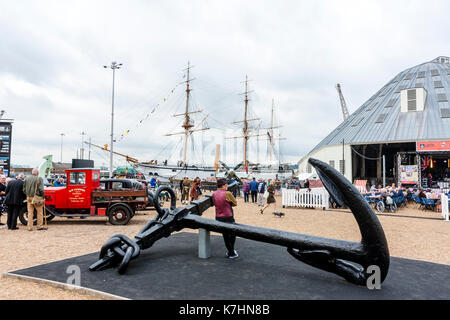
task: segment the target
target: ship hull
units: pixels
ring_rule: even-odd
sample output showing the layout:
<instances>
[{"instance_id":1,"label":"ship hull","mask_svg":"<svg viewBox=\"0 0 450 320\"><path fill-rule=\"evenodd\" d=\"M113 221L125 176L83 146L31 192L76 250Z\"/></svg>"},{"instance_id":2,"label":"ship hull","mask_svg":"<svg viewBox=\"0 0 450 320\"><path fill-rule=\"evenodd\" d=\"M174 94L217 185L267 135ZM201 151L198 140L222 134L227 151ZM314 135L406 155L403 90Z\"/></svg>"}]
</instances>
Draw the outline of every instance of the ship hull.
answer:
<instances>
[{"instance_id":1,"label":"ship hull","mask_svg":"<svg viewBox=\"0 0 450 320\"><path fill-rule=\"evenodd\" d=\"M211 168L192 166L178 167L180 166L165 166L145 164L139 164L135 166L135 167L148 178L153 176L157 176L167 178L182 179L185 177L192 179L198 177L202 180L210 179L216 177L216 170L211 167Z\"/></svg>"},{"instance_id":2,"label":"ship hull","mask_svg":"<svg viewBox=\"0 0 450 320\"><path fill-rule=\"evenodd\" d=\"M218 172L212 167L207 167L187 166L183 167L173 166L165 166L146 164L139 164L134 167L147 177L157 176L166 178L181 179L188 177L189 179L193 179L197 177L203 180L213 179L225 176L225 172ZM277 171L279 170L254 170L247 173L244 171L237 171L236 173L239 178L246 178L250 179L253 178L266 180L271 179L273 180L277 179L283 180L293 178L293 172L289 170Z\"/></svg>"}]
</instances>

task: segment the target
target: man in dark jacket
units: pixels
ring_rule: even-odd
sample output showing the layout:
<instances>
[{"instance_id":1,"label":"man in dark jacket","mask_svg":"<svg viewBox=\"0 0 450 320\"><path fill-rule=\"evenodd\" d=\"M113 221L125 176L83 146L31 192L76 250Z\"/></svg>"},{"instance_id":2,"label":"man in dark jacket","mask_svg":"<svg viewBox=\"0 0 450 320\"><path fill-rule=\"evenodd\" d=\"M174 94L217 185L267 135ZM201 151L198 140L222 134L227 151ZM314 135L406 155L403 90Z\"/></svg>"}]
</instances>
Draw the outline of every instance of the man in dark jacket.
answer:
<instances>
[{"instance_id":1,"label":"man in dark jacket","mask_svg":"<svg viewBox=\"0 0 450 320\"><path fill-rule=\"evenodd\" d=\"M13 180L9 182L6 188L6 197L5 201L8 207L7 212L8 212L7 221L7 225L9 230L18 230L17 223L17 219L24 204L23 203L26 197L23 191L24 178L24 174L19 174L18 178Z\"/></svg>"}]
</instances>

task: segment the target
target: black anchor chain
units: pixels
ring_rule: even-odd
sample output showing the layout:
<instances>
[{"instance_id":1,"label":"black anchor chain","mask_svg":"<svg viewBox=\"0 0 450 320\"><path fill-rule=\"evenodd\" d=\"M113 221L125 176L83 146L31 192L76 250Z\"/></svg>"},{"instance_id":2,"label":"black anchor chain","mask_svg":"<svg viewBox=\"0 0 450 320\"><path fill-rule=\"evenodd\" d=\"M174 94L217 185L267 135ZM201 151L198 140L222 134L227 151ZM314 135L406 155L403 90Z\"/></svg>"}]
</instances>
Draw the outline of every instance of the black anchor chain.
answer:
<instances>
[{"instance_id":1,"label":"black anchor chain","mask_svg":"<svg viewBox=\"0 0 450 320\"><path fill-rule=\"evenodd\" d=\"M118 270L118 274L124 274L130 262L130 261L138 257L141 251L141 247L138 241L133 240L122 234L118 234L111 237L101 248L98 261L90 266L91 271L103 270L107 268L119 265ZM146 224L140 231L136 239L137 240L141 234L145 233L148 230L155 226L164 225L163 221L171 212L166 208L161 208L158 199L161 192L168 191L171 197L171 210L175 209L176 203L176 197L174 191L168 187L160 187L155 194L155 200L154 205L158 215L152 220L146 223Z\"/></svg>"}]
</instances>

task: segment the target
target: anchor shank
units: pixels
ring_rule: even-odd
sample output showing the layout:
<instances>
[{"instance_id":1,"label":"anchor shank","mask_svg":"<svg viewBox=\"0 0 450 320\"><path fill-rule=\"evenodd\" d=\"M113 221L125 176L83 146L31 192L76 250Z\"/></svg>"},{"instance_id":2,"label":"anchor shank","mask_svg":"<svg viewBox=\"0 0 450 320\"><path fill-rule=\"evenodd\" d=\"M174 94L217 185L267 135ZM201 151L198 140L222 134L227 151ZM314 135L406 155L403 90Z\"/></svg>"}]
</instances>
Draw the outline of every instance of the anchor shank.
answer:
<instances>
[{"instance_id":1,"label":"anchor shank","mask_svg":"<svg viewBox=\"0 0 450 320\"><path fill-rule=\"evenodd\" d=\"M365 253L363 245L360 243L319 237L278 230L235 223L231 224L209 219L202 218L196 215L188 214L181 219L181 221L184 227L195 229L202 228L211 231L221 233L231 233L239 237L262 242L269 243L285 247L306 250L327 250L336 258L358 262L363 262L365 258L364 253Z\"/></svg>"}]
</instances>

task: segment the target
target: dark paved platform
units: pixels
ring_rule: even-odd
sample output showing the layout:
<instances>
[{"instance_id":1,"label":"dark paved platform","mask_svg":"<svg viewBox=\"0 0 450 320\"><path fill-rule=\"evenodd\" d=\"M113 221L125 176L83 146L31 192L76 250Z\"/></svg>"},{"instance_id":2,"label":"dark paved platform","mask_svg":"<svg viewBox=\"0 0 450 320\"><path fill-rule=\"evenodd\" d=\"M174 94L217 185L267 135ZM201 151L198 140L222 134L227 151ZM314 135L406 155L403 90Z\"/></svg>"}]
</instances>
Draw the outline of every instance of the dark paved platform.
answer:
<instances>
[{"instance_id":1,"label":"dark paved platform","mask_svg":"<svg viewBox=\"0 0 450 320\"><path fill-rule=\"evenodd\" d=\"M89 271L88 267L97 260L98 254L90 254L12 272L11 273L66 283L69 276L66 272L68 265L78 265L81 269L81 286L132 299L148 299L231 300L235 299L256 300L342 299L450 299L450 266L420 261L392 257L389 273L380 290L371 290L353 285L333 274L313 268L296 260L288 254L286 248L239 238L236 242L236 248L241 256L236 260L225 259L225 249L222 236L211 236L212 257L206 260L197 258L198 235L193 233L180 233L156 242L153 247L142 252L139 258L131 262L125 275L120 276L115 269L93 272Z\"/></svg>"}]
</instances>

